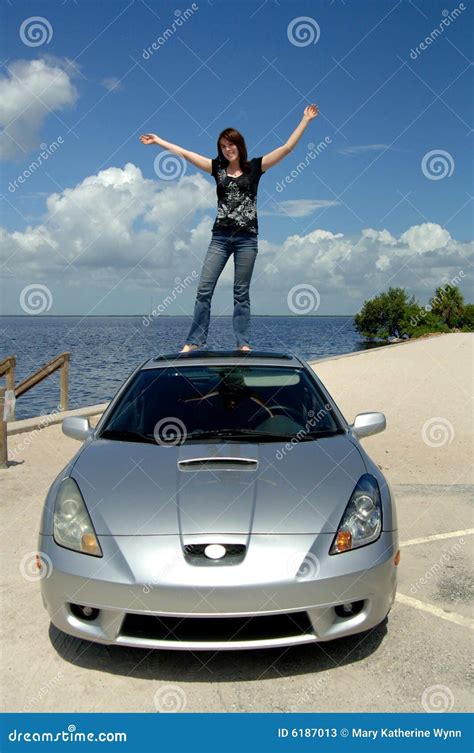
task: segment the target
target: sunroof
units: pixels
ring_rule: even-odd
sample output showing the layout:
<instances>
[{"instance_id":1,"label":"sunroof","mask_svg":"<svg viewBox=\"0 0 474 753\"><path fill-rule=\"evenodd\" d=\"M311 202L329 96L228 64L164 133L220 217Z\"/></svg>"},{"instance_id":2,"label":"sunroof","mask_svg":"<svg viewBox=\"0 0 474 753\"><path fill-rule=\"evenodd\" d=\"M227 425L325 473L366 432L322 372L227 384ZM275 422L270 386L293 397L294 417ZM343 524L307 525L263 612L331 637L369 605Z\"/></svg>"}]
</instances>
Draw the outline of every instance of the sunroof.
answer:
<instances>
[{"instance_id":1,"label":"sunroof","mask_svg":"<svg viewBox=\"0 0 474 753\"><path fill-rule=\"evenodd\" d=\"M212 351L206 350L194 350L184 353L180 353L160 354L153 359L153 361L183 359L183 360L196 359L211 359L223 357L230 357L234 358L237 356L243 359L252 358L263 358L286 359L290 360L294 357L290 354L267 351L254 350L250 351L230 350L223 351L217 350Z\"/></svg>"}]
</instances>

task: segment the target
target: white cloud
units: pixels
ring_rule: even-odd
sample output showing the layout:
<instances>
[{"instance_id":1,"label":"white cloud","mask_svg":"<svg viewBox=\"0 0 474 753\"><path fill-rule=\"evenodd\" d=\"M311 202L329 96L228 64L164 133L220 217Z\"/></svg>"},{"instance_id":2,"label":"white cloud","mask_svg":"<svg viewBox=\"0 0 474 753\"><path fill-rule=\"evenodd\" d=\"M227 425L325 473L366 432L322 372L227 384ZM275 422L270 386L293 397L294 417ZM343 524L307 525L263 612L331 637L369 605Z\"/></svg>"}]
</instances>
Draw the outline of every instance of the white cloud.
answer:
<instances>
[{"instance_id":1,"label":"white cloud","mask_svg":"<svg viewBox=\"0 0 474 753\"><path fill-rule=\"evenodd\" d=\"M313 214L317 209L325 207L335 206L341 203L335 200L297 199L278 202L274 201L271 205L274 209L263 210L258 214L265 215L277 215L293 217L301 217Z\"/></svg>"},{"instance_id":2,"label":"white cloud","mask_svg":"<svg viewBox=\"0 0 474 753\"><path fill-rule=\"evenodd\" d=\"M380 151L385 150L390 148L390 145L384 144L368 144L366 145L357 145L345 147L341 147L338 151L343 154L362 154L366 152Z\"/></svg>"},{"instance_id":3,"label":"white cloud","mask_svg":"<svg viewBox=\"0 0 474 753\"><path fill-rule=\"evenodd\" d=\"M415 226L406 231L401 237L402 243L406 243L412 252L422 254L437 249L444 248L448 243L450 239L450 235L448 231L442 228L438 224L432 223L424 223L418 226Z\"/></svg>"},{"instance_id":4,"label":"white cloud","mask_svg":"<svg viewBox=\"0 0 474 753\"><path fill-rule=\"evenodd\" d=\"M106 77L101 80L101 84L109 91L117 91L121 86L121 80L116 77Z\"/></svg>"},{"instance_id":5,"label":"white cloud","mask_svg":"<svg viewBox=\"0 0 474 753\"><path fill-rule=\"evenodd\" d=\"M125 308L128 294L136 293L135 301L142 300L144 291L173 289L175 278L200 272L210 239L216 204L214 182L200 173L185 175L173 182L144 178L140 169L131 162L122 167L111 167L87 177L75 186L48 196L43 220L20 230L0 230L0 249L5 266L5 274L19 286L36 281L66 290L71 288L71 297L77 295L76 310L81 310L80 288L96 291L95 301L119 284ZM287 313L287 293L295 284L306 283L316 287L322 297L319 313L355 313L365 299L394 286L404 286L424 303L445 278L462 272L465 298L471 300L473 244L456 241L446 229L435 223L424 223L409 228L398 237L385 229L366 228L352 236L319 228L308 233L290 235L279 243L269 242L261 233L251 289L254 313L267 311ZM234 262L229 261L219 281L217 297L230 304ZM190 308L196 285L189 288L186 306ZM168 313L183 313L184 297L177 309ZM112 312L121 313L116 304Z\"/></svg>"},{"instance_id":6,"label":"white cloud","mask_svg":"<svg viewBox=\"0 0 474 753\"><path fill-rule=\"evenodd\" d=\"M39 147L41 143L40 131L44 121L51 114L75 103L79 95L62 63L40 60L18 60L8 65L8 75L0 78L0 125L3 129L0 135L0 157L4 159L24 158L31 150ZM58 121L59 129L63 128Z\"/></svg>"}]
</instances>

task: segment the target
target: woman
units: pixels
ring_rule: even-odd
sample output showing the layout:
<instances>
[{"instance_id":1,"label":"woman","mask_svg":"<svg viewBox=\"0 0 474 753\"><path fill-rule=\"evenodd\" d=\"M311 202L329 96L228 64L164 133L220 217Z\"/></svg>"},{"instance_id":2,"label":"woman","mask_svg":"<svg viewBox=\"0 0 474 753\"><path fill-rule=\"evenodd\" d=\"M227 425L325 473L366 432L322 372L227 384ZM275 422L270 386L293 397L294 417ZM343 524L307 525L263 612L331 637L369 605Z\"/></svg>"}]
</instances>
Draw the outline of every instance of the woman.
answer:
<instances>
[{"instance_id":1,"label":"woman","mask_svg":"<svg viewBox=\"0 0 474 753\"><path fill-rule=\"evenodd\" d=\"M250 352L250 310L249 287L258 248L258 225L256 201L258 185L261 175L291 152L301 137L309 122L318 115L319 109L314 103L305 108L302 119L285 144L263 156L248 161L245 140L236 129L228 128L222 131L217 142L218 157L213 160L166 141L155 134L140 135L140 140L144 145L156 144L181 156L195 166L212 175L215 179L218 201L217 216L212 229L212 236L203 265L198 286L192 324L186 342L181 352L187 352L203 346L207 341L212 296L219 277L230 255L234 254L234 298L233 327L238 350Z\"/></svg>"}]
</instances>

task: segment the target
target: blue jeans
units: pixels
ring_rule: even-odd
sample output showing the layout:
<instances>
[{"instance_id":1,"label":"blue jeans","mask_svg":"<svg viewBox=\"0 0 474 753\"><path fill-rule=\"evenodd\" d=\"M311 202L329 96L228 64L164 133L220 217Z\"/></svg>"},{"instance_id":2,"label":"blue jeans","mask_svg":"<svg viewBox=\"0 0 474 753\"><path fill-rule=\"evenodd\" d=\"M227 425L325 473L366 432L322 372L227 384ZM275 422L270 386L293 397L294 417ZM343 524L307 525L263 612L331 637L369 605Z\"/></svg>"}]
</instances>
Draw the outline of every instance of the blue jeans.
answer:
<instances>
[{"instance_id":1,"label":"blue jeans","mask_svg":"<svg viewBox=\"0 0 474 753\"><path fill-rule=\"evenodd\" d=\"M249 345L250 329L250 309L249 286L258 250L257 236L233 234L230 232L214 231L208 248L199 280L192 324L186 342L200 347L206 343L208 334L212 296L219 277L230 255L234 253L234 285L233 294L234 298L233 327L237 342L237 347L244 345Z\"/></svg>"}]
</instances>

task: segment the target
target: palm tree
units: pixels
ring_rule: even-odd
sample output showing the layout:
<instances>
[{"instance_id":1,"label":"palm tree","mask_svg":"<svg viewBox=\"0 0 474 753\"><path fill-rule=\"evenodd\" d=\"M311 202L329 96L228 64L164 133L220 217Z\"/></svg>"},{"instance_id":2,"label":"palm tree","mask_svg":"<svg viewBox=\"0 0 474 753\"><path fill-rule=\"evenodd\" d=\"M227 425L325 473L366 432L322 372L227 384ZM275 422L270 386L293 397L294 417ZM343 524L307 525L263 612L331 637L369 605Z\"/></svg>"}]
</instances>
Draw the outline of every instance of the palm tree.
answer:
<instances>
[{"instance_id":1,"label":"palm tree","mask_svg":"<svg viewBox=\"0 0 474 753\"><path fill-rule=\"evenodd\" d=\"M464 305L464 299L462 294L457 287L448 284L444 287L438 287L431 302L431 309L433 313L439 315L450 328L454 327L461 322Z\"/></svg>"}]
</instances>

